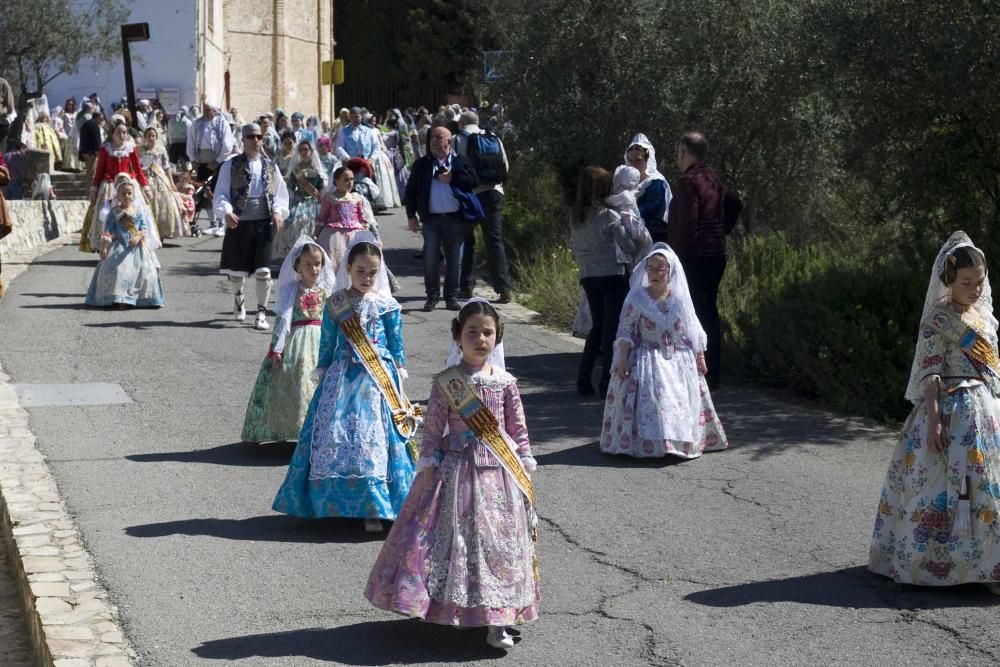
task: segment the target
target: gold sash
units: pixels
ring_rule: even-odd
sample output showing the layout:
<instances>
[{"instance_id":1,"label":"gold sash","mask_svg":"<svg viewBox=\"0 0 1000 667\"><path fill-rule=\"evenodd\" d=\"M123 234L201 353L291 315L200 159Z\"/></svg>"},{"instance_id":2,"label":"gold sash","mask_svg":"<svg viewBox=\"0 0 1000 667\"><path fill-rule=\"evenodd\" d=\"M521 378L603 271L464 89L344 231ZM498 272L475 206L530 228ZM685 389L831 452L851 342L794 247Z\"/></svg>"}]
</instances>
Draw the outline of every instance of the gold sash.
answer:
<instances>
[{"instance_id":1,"label":"gold sash","mask_svg":"<svg viewBox=\"0 0 1000 667\"><path fill-rule=\"evenodd\" d=\"M328 303L329 312L337 323L341 331L361 360L363 365L388 403L396 430L407 439L411 457L414 453L412 439L423 415L419 405L411 404L401 389L397 387L354 310L346 290L341 290L329 298Z\"/></svg>"},{"instance_id":2,"label":"gold sash","mask_svg":"<svg viewBox=\"0 0 1000 667\"><path fill-rule=\"evenodd\" d=\"M435 376L435 382L447 400L451 408L455 411L496 458L510 475L533 507L535 503L535 496L531 479L509 441L509 437L502 431L496 418L483 403L470 384L467 376L457 365Z\"/></svg>"}]
</instances>

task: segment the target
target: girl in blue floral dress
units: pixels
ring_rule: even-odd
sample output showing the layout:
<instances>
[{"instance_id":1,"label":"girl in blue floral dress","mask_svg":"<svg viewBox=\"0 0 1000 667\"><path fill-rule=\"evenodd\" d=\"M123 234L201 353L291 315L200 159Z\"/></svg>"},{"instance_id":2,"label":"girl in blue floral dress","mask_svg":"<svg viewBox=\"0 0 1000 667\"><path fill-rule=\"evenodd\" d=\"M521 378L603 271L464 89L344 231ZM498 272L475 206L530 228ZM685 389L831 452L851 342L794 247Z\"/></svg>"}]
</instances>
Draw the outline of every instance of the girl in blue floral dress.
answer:
<instances>
[{"instance_id":1,"label":"girl in blue floral dress","mask_svg":"<svg viewBox=\"0 0 1000 667\"><path fill-rule=\"evenodd\" d=\"M365 529L372 532L382 531L381 519L395 520L414 477L414 464L407 446L416 415L403 395L401 382L406 376L400 304L390 295L387 272L379 246L370 231L357 234L338 272L335 290L323 310L317 374L322 377L309 407L285 481L272 505L275 511L307 518L342 517L365 519ZM403 409L391 407L401 396L405 405Z\"/></svg>"},{"instance_id":2,"label":"girl in blue floral dress","mask_svg":"<svg viewBox=\"0 0 1000 667\"><path fill-rule=\"evenodd\" d=\"M1000 366L997 359L997 328L985 257L964 232L955 232L937 255L926 299L906 398L914 404L890 463L879 502L870 551L869 569L901 583L934 586L982 583L995 593L1000 592L1000 481Z\"/></svg>"}]
</instances>

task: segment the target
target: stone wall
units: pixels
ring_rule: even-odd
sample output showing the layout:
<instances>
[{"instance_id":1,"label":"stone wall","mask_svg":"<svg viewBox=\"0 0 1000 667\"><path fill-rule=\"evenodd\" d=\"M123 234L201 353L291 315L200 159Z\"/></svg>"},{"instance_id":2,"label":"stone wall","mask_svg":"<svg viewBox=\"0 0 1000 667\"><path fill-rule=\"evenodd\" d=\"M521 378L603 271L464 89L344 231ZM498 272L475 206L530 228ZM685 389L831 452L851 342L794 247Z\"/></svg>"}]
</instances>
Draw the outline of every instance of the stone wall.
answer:
<instances>
[{"instance_id":1,"label":"stone wall","mask_svg":"<svg viewBox=\"0 0 1000 667\"><path fill-rule=\"evenodd\" d=\"M89 202L78 200L53 200L47 201L17 200L9 202L14 222L14 228L12 233L0 241L0 258L5 260L15 255L45 244L49 241L81 230Z\"/></svg>"}]
</instances>

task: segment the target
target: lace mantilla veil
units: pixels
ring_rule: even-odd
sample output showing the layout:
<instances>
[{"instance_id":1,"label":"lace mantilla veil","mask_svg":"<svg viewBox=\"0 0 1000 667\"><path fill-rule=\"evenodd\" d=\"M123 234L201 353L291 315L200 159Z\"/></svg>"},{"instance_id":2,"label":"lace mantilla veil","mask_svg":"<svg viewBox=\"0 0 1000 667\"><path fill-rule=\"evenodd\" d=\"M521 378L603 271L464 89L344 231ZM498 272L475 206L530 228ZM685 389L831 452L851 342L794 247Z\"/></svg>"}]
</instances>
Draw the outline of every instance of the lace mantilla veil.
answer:
<instances>
[{"instance_id":1,"label":"lace mantilla veil","mask_svg":"<svg viewBox=\"0 0 1000 667\"><path fill-rule=\"evenodd\" d=\"M951 290L940 279L948 257L961 247L971 247L983 254L974 244L969 236L963 231L957 231L952 234L939 251L932 268L920 321L920 329L933 318L933 311L950 304ZM996 330L998 323L993 313L993 306L991 285L987 274L982 294L973 307L991 331ZM922 363L918 341L904 398L916 404L921 398Z\"/></svg>"}]
</instances>

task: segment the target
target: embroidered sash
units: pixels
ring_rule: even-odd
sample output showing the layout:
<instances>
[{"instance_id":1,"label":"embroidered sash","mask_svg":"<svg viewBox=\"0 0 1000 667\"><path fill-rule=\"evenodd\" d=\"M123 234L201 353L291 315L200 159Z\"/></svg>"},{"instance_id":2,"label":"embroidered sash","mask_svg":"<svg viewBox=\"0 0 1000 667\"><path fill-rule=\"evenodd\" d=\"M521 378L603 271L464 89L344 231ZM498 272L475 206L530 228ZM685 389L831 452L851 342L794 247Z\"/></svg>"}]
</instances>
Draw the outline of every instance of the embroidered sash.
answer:
<instances>
[{"instance_id":1,"label":"embroidered sash","mask_svg":"<svg viewBox=\"0 0 1000 667\"><path fill-rule=\"evenodd\" d=\"M959 346L962 351L978 373L980 378L989 388L995 396L1000 396L1000 361L994 348L984 334L955 315L945 312L937 312L927 325L950 342Z\"/></svg>"},{"instance_id":2,"label":"embroidered sash","mask_svg":"<svg viewBox=\"0 0 1000 667\"><path fill-rule=\"evenodd\" d=\"M532 507L535 503L535 496L531 479L509 441L509 437L502 430L495 417L483 403L469 382L468 377L459 367L453 367L435 376L435 382L447 400L450 406L499 461L505 470L509 473Z\"/></svg>"},{"instance_id":3,"label":"embroidered sash","mask_svg":"<svg viewBox=\"0 0 1000 667\"><path fill-rule=\"evenodd\" d=\"M341 331L360 359L363 365L388 403L391 411L394 424L398 432L410 442L422 417L420 406L412 404L393 380L352 306L345 289L334 294L328 301L328 309ZM408 446L412 457L413 447Z\"/></svg>"}]
</instances>

